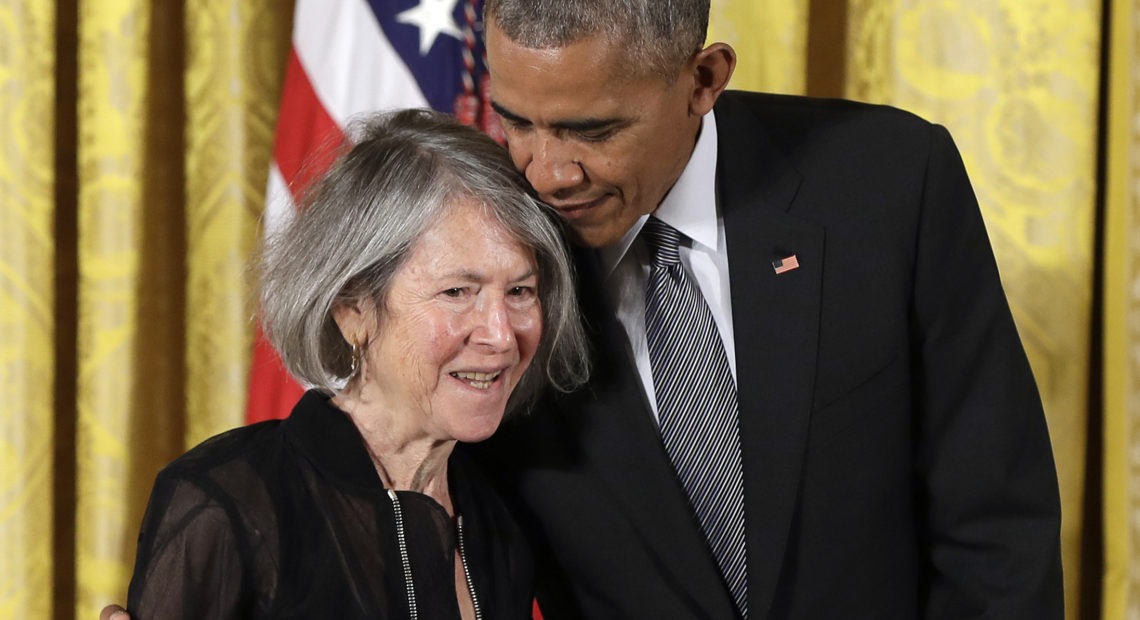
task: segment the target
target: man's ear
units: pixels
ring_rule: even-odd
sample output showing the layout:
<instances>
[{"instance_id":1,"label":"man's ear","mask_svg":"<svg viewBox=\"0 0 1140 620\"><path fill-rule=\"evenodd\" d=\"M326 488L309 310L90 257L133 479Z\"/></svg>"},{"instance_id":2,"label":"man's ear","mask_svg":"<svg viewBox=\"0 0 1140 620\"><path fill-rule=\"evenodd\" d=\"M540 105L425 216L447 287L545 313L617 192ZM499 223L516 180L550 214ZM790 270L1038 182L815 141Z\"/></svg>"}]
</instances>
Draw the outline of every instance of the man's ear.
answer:
<instances>
[{"instance_id":1,"label":"man's ear","mask_svg":"<svg viewBox=\"0 0 1140 620\"><path fill-rule=\"evenodd\" d=\"M718 42L709 45L695 54L689 61L688 66L694 79L694 88L690 103L690 112L697 116L703 116L709 112L722 92L726 89L736 65L736 53L728 43Z\"/></svg>"}]
</instances>

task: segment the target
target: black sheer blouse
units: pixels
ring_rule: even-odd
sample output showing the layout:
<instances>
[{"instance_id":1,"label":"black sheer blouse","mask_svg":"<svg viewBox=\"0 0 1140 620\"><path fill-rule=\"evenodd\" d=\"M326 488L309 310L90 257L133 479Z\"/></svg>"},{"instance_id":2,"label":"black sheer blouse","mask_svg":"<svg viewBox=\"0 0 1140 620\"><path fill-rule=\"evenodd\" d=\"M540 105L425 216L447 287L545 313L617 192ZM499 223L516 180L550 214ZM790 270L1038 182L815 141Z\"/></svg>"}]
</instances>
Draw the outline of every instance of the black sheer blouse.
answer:
<instances>
[{"instance_id":1,"label":"black sheer blouse","mask_svg":"<svg viewBox=\"0 0 1140 620\"><path fill-rule=\"evenodd\" d=\"M472 462L457 449L449 462L449 486L461 528L437 502L420 493L401 491L392 496L383 487L352 420L317 392L309 392L300 400L287 420L261 423L227 432L204 442L169 465L158 475L140 531L137 557L127 602L133 620L180 618L408 618L413 599L420 619L460 619L455 588L454 557L460 543L479 612L484 619L529 618L532 592L532 557L516 524Z\"/></svg>"}]
</instances>

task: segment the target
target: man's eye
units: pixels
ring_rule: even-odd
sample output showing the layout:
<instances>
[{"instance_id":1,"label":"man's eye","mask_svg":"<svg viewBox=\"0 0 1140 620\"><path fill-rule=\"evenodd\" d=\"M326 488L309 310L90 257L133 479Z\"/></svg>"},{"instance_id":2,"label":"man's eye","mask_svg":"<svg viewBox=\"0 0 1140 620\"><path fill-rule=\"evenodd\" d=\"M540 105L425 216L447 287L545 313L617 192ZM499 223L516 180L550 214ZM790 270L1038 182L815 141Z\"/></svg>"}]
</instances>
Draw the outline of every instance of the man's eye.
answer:
<instances>
[{"instance_id":1,"label":"man's eye","mask_svg":"<svg viewBox=\"0 0 1140 620\"><path fill-rule=\"evenodd\" d=\"M603 130L589 131L579 132L578 134L581 139L588 142L602 142L607 140L614 135L614 130L610 129L605 129Z\"/></svg>"},{"instance_id":2,"label":"man's eye","mask_svg":"<svg viewBox=\"0 0 1140 620\"><path fill-rule=\"evenodd\" d=\"M460 287L454 287L444 290L443 293L445 296L457 298L463 295L464 289Z\"/></svg>"}]
</instances>

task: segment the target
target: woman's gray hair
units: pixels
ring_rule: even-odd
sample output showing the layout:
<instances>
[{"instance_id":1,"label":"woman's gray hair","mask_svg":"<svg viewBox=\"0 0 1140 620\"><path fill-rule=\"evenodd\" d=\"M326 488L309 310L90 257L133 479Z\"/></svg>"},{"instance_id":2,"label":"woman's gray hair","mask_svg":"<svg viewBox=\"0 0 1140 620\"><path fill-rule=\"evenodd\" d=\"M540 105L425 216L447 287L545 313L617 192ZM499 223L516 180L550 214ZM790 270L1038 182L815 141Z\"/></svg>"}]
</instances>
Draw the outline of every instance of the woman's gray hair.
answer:
<instances>
[{"instance_id":1,"label":"woman's gray hair","mask_svg":"<svg viewBox=\"0 0 1140 620\"><path fill-rule=\"evenodd\" d=\"M333 319L332 309L340 304L369 299L382 309L393 278L423 234L463 197L476 200L520 243L534 252L538 268L538 292L544 329L535 357L510 399L508 412L528 406L546 384L565 392L585 382L588 372L587 344L578 309L571 264L558 215L534 198L503 147L474 129L461 125L449 116L426 110L407 110L368 117L349 126L347 149L303 197L296 217L268 241L262 258L261 305L263 329L292 376L328 393L336 392L351 372L351 349Z\"/></svg>"},{"instance_id":2,"label":"woman's gray hair","mask_svg":"<svg viewBox=\"0 0 1140 620\"><path fill-rule=\"evenodd\" d=\"M649 70L671 81L681 67L705 42L709 18L710 0L486 0L484 6L484 20L490 22L513 42L528 48L545 49L565 46L598 34L605 35L610 41L620 42L635 70Z\"/></svg>"}]
</instances>

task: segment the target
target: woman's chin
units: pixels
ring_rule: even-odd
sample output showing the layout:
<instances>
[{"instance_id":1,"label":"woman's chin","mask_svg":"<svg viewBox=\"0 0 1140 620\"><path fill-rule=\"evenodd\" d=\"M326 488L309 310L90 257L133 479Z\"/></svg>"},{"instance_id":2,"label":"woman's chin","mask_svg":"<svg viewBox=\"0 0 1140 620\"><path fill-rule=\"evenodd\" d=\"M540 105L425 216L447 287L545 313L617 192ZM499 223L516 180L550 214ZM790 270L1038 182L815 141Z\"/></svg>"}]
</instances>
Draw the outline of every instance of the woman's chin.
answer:
<instances>
[{"instance_id":1,"label":"woman's chin","mask_svg":"<svg viewBox=\"0 0 1140 620\"><path fill-rule=\"evenodd\" d=\"M487 418L479 420L470 420L474 423L460 425L458 428L453 428L453 437L457 440L464 443L477 443L490 438L497 430L503 418L502 413L497 416L488 416Z\"/></svg>"}]
</instances>

